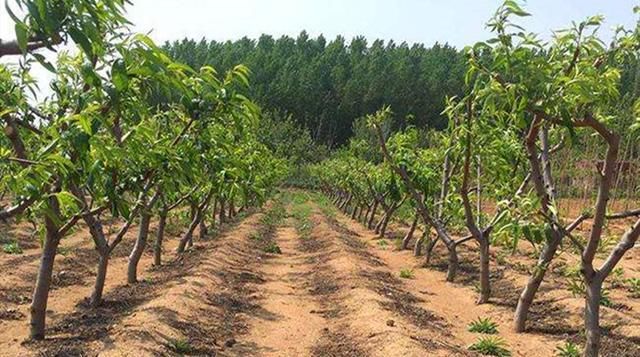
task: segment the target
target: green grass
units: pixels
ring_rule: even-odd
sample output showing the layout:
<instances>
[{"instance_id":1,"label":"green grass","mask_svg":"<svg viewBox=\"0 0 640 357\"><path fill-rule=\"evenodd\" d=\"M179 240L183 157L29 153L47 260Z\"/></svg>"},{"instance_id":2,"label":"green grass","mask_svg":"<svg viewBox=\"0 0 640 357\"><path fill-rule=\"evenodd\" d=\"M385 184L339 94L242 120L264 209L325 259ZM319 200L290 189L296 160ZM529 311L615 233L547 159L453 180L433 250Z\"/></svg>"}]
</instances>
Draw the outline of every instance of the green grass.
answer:
<instances>
[{"instance_id":1,"label":"green grass","mask_svg":"<svg viewBox=\"0 0 640 357\"><path fill-rule=\"evenodd\" d=\"M283 253L282 252L279 246L274 242L271 242L267 244L263 249L266 253L279 254Z\"/></svg>"},{"instance_id":2,"label":"green grass","mask_svg":"<svg viewBox=\"0 0 640 357\"><path fill-rule=\"evenodd\" d=\"M412 269L404 268L406 269L401 269L399 275L401 278L408 279L413 279L414 277L414 273Z\"/></svg>"},{"instance_id":3,"label":"green grass","mask_svg":"<svg viewBox=\"0 0 640 357\"><path fill-rule=\"evenodd\" d=\"M376 244L381 248L384 249L386 249L389 245L388 241L385 239L379 239Z\"/></svg>"},{"instance_id":4,"label":"green grass","mask_svg":"<svg viewBox=\"0 0 640 357\"><path fill-rule=\"evenodd\" d=\"M496 356L501 357L507 357L511 356L511 352L507 348L506 344L502 338L492 336L490 337L481 337L474 343L468 347L469 350L476 352L482 355Z\"/></svg>"},{"instance_id":5,"label":"green grass","mask_svg":"<svg viewBox=\"0 0 640 357\"><path fill-rule=\"evenodd\" d=\"M582 354L580 348L575 344L571 342L565 342L564 344L557 347L556 350L556 356L561 357L580 357Z\"/></svg>"},{"instance_id":6,"label":"green grass","mask_svg":"<svg viewBox=\"0 0 640 357\"><path fill-rule=\"evenodd\" d=\"M491 334L498 334L497 324L488 318L482 318L478 317L478 319L470 323L468 327L468 331L476 333Z\"/></svg>"},{"instance_id":7,"label":"green grass","mask_svg":"<svg viewBox=\"0 0 640 357\"><path fill-rule=\"evenodd\" d=\"M626 280L627 284L627 289L630 293L631 298L640 298L640 278L631 278Z\"/></svg>"},{"instance_id":8,"label":"green grass","mask_svg":"<svg viewBox=\"0 0 640 357\"><path fill-rule=\"evenodd\" d=\"M8 254L22 254L23 252L22 248L19 245L16 241L12 241L14 242L7 243L3 245L3 251Z\"/></svg>"},{"instance_id":9,"label":"green grass","mask_svg":"<svg viewBox=\"0 0 640 357\"><path fill-rule=\"evenodd\" d=\"M169 339L167 345L171 350L179 354L186 354L191 353L195 350L194 349L190 342L186 339Z\"/></svg>"}]
</instances>

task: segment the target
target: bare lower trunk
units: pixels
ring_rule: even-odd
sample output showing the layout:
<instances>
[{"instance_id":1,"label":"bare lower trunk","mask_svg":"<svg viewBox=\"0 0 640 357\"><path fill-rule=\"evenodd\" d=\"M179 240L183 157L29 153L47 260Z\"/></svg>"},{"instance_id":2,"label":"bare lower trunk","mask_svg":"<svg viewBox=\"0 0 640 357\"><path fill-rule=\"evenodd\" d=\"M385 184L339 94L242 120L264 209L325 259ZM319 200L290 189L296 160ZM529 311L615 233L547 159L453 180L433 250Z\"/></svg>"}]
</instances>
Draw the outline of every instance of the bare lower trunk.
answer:
<instances>
[{"instance_id":1,"label":"bare lower trunk","mask_svg":"<svg viewBox=\"0 0 640 357\"><path fill-rule=\"evenodd\" d=\"M127 277L127 282L130 284L137 282L137 269L138 265L143 253L146 248L148 235L151 216L148 212L144 211L141 215L141 219L139 227L138 235L134 246L129 256L128 264Z\"/></svg>"},{"instance_id":2,"label":"bare lower trunk","mask_svg":"<svg viewBox=\"0 0 640 357\"><path fill-rule=\"evenodd\" d=\"M365 222L365 224L371 210L371 205L368 205L366 211L365 210L364 215L361 214L359 218L357 219L361 222ZM363 216L365 217L363 219L362 215ZM360 212L362 213L362 211Z\"/></svg>"},{"instance_id":3,"label":"bare lower trunk","mask_svg":"<svg viewBox=\"0 0 640 357\"><path fill-rule=\"evenodd\" d=\"M214 197L212 211L211 223L210 225L211 229L214 229L216 220L216 215L218 203L218 199Z\"/></svg>"},{"instance_id":4,"label":"bare lower trunk","mask_svg":"<svg viewBox=\"0 0 640 357\"><path fill-rule=\"evenodd\" d=\"M546 269L553 258L559 244L559 240L550 242L544 247L538 262L523 291L520 296L515 314L514 329L517 332L525 332L526 324L527 317L530 307L542 281L543 281L546 271Z\"/></svg>"},{"instance_id":5,"label":"bare lower trunk","mask_svg":"<svg viewBox=\"0 0 640 357\"><path fill-rule=\"evenodd\" d=\"M206 239L206 238L208 231L206 224L204 221L204 219L201 219L199 225L199 239L202 240Z\"/></svg>"},{"instance_id":6,"label":"bare lower trunk","mask_svg":"<svg viewBox=\"0 0 640 357\"><path fill-rule=\"evenodd\" d=\"M45 218L46 230L46 234L43 248L35 287L34 289L30 311L31 316L30 321L30 338L37 340L42 340L45 336L45 325L47 304L50 287L55 257L60 239L56 225L51 219Z\"/></svg>"},{"instance_id":7,"label":"bare lower trunk","mask_svg":"<svg viewBox=\"0 0 640 357\"><path fill-rule=\"evenodd\" d=\"M385 212L381 218L376 225L374 231L374 233L379 234L383 224L387 217L388 213L389 212Z\"/></svg>"},{"instance_id":8,"label":"bare lower trunk","mask_svg":"<svg viewBox=\"0 0 640 357\"><path fill-rule=\"evenodd\" d=\"M382 238L383 238L386 232L386 230L388 226L388 224L391 218L391 211L385 218L383 221L381 228L380 226L379 237Z\"/></svg>"},{"instance_id":9,"label":"bare lower trunk","mask_svg":"<svg viewBox=\"0 0 640 357\"><path fill-rule=\"evenodd\" d=\"M417 226L419 216L416 214L408 232L406 234L404 238L403 238L401 250L405 250L407 249L411 239L413 238L413 235Z\"/></svg>"},{"instance_id":10,"label":"bare lower trunk","mask_svg":"<svg viewBox=\"0 0 640 357\"><path fill-rule=\"evenodd\" d=\"M379 205L378 201L375 201L372 208L370 217L369 218L367 224L367 228L370 229L372 228L378 206Z\"/></svg>"},{"instance_id":11,"label":"bare lower trunk","mask_svg":"<svg viewBox=\"0 0 640 357\"><path fill-rule=\"evenodd\" d=\"M107 252L100 252L99 262L98 260L97 274L93 291L90 298L90 307L98 307L102 302L102 297L104 289L106 278L109 259L110 254L107 250Z\"/></svg>"},{"instance_id":12,"label":"bare lower trunk","mask_svg":"<svg viewBox=\"0 0 640 357\"><path fill-rule=\"evenodd\" d=\"M439 240L440 239L435 238L431 240L430 239L429 243L426 248L425 257L425 263L426 265L430 264L431 259L435 246L438 244Z\"/></svg>"},{"instance_id":13,"label":"bare lower trunk","mask_svg":"<svg viewBox=\"0 0 640 357\"><path fill-rule=\"evenodd\" d=\"M184 252L185 248L192 240L193 233L198 225L201 218L201 210L198 209L187 231L181 239L176 252L180 254Z\"/></svg>"},{"instance_id":14,"label":"bare lower trunk","mask_svg":"<svg viewBox=\"0 0 640 357\"><path fill-rule=\"evenodd\" d=\"M156 239L154 249L154 265L159 267L162 263L162 247L167 216L168 212L164 209L160 214L158 226L158 230L156 235Z\"/></svg>"},{"instance_id":15,"label":"bare lower trunk","mask_svg":"<svg viewBox=\"0 0 640 357\"><path fill-rule=\"evenodd\" d=\"M586 288L585 309L585 315L584 319L585 323L586 341L583 355L586 357L597 357L599 354L601 333L599 324L600 306L602 295L602 283L596 280L588 283Z\"/></svg>"},{"instance_id":16,"label":"bare lower trunk","mask_svg":"<svg viewBox=\"0 0 640 357\"><path fill-rule=\"evenodd\" d=\"M451 245L453 246L448 247L449 251L449 262L447 274L446 279L446 281L451 282L453 282L457 274L458 264L458 260L456 248L457 248L455 244Z\"/></svg>"},{"instance_id":17,"label":"bare lower trunk","mask_svg":"<svg viewBox=\"0 0 640 357\"><path fill-rule=\"evenodd\" d=\"M358 209L359 208L358 204L355 204L351 215L351 219L355 220L357 215Z\"/></svg>"},{"instance_id":18,"label":"bare lower trunk","mask_svg":"<svg viewBox=\"0 0 640 357\"><path fill-rule=\"evenodd\" d=\"M483 239L480 243L480 295L477 304L483 304L488 302L490 298L491 291L490 284L490 269L489 242L488 237L483 237Z\"/></svg>"},{"instance_id":19,"label":"bare lower trunk","mask_svg":"<svg viewBox=\"0 0 640 357\"><path fill-rule=\"evenodd\" d=\"M423 244L427 237L428 233L426 232L424 232L421 237L417 239L414 245L413 252L414 252L414 256L418 257L422 255L422 250Z\"/></svg>"},{"instance_id":20,"label":"bare lower trunk","mask_svg":"<svg viewBox=\"0 0 640 357\"><path fill-rule=\"evenodd\" d=\"M224 200L220 200L219 218L220 225L226 221L225 214L225 209Z\"/></svg>"}]
</instances>

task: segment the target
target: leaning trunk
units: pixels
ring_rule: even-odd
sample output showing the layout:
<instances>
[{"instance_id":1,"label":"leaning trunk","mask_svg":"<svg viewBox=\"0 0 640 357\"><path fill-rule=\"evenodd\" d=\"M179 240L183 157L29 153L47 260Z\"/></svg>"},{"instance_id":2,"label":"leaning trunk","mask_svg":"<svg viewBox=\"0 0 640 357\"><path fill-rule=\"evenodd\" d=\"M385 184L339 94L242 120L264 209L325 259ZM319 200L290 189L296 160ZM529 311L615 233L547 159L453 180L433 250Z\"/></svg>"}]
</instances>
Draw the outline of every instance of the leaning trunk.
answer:
<instances>
[{"instance_id":1,"label":"leaning trunk","mask_svg":"<svg viewBox=\"0 0 640 357\"><path fill-rule=\"evenodd\" d=\"M31 317L30 322L30 335L32 339L41 340L45 338L45 325L47 304L50 287L55 257L60 238L56 224L49 217L45 218L46 234L39 268L36 283L33 294L30 310Z\"/></svg>"},{"instance_id":2,"label":"leaning trunk","mask_svg":"<svg viewBox=\"0 0 640 357\"><path fill-rule=\"evenodd\" d=\"M187 231L181 239L177 249L177 253L181 254L184 252L185 248L190 241L192 241L193 232L194 232L200 221L201 217L201 210L197 209L192 221Z\"/></svg>"},{"instance_id":3,"label":"leaning trunk","mask_svg":"<svg viewBox=\"0 0 640 357\"><path fill-rule=\"evenodd\" d=\"M422 249L424 241L426 240L428 241L427 236L428 238L428 231L426 231L421 235L422 236L415 241L413 252L414 250L414 256L419 257L422 253Z\"/></svg>"},{"instance_id":4,"label":"leaning trunk","mask_svg":"<svg viewBox=\"0 0 640 357\"><path fill-rule=\"evenodd\" d=\"M383 214L383 215L376 225L374 231L374 233L379 234L383 224L385 221L388 215L388 211Z\"/></svg>"},{"instance_id":5,"label":"leaning trunk","mask_svg":"<svg viewBox=\"0 0 640 357\"><path fill-rule=\"evenodd\" d=\"M419 216L416 214L408 232L406 234L404 238L403 238L401 250L405 250L408 248L409 243L413 236L415 230L417 226Z\"/></svg>"},{"instance_id":6,"label":"leaning trunk","mask_svg":"<svg viewBox=\"0 0 640 357\"><path fill-rule=\"evenodd\" d=\"M367 224L367 228L370 229L372 228L376 213L377 207L378 209L379 202L376 200L373 205L373 207L371 210L371 214L368 220Z\"/></svg>"},{"instance_id":7,"label":"leaning trunk","mask_svg":"<svg viewBox=\"0 0 640 357\"><path fill-rule=\"evenodd\" d=\"M127 282L130 284L137 282L137 269L139 262L146 247L148 235L151 216L145 209L141 215L141 219L137 238L134 246L129 256L127 275Z\"/></svg>"},{"instance_id":8,"label":"leaning trunk","mask_svg":"<svg viewBox=\"0 0 640 357\"><path fill-rule=\"evenodd\" d=\"M556 239L555 241L551 241L544 247L538 262L524 289L519 298L518 304L516 308L514 326L514 330L517 332L524 332L528 313L531 305L540 285L544 278L546 272L546 268L553 258L559 244L560 240Z\"/></svg>"},{"instance_id":9,"label":"leaning trunk","mask_svg":"<svg viewBox=\"0 0 640 357\"><path fill-rule=\"evenodd\" d=\"M100 254L98 263L97 274L93 291L90 298L90 307L98 307L102 302L102 297L107 274L107 270L110 254L108 250L103 252L99 252Z\"/></svg>"},{"instance_id":10,"label":"leaning trunk","mask_svg":"<svg viewBox=\"0 0 640 357\"><path fill-rule=\"evenodd\" d=\"M166 222L167 217L168 213L166 209L162 210L159 217L158 230L156 235L156 239L154 249L154 266L161 266L162 256L162 247Z\"/></svg>"}]
</instances>

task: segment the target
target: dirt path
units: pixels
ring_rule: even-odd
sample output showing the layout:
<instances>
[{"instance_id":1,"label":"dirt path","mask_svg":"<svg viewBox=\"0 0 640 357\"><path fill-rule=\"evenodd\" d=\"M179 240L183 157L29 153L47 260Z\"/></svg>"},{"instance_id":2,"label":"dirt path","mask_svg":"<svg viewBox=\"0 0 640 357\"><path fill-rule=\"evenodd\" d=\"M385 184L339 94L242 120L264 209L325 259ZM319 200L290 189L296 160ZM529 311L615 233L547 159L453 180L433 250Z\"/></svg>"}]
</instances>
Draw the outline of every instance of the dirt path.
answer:
<instances>
[{"instance_id":1,"label":"dirt path","mask_svg":"<svg viewBox=\"0 0 640 357\"><path fill-rule=\"evenodd\" d=\"M283 254L261 265L261 275L266 280L260 287L259 305L269 313L270 319L255 317L249 320L249 333L241 344L256 347L253 351L255 355L300 356L439 356L462 355L467 354L449 333L441 317L418 306L422 298L406 291L402 283L380 258L369 252L367 245L332 218L323 214L314 202L305 202L309 210L303 222L290 219L277 232L275 239ZM290 226L307 225L307 230L295 229ZM300 209L294 204L288 207L289 212Z\"/></svg>"},{"instance_id":2,"label":"dirt path","mask_svg":"<svg viewBox=\"0 0 640 357\"><path fill-rule=\"evenodd\" d=\"M140 284L122 285L126 260L124 253L112 261L105 306L94 310L75 305L90 291L92 277L90 248L76 238L66 242L72 251L58 261L74 280L62 280L52 293L49 338L44 342L21 344L26 328L24 318L2 320L0 327L0 356L57 355L119 356L186 355L213 356L339 356L343 357L390 356L459 356L472 355L466 348L480 336L467 331L468 324L478 317L488 317L498 323L499 335L515 356L554 356L556 347L568 337L539 330L522 335L510 332L512 308L509 301L477 306L474 301L476 294L466 280L475 274L463 253L460 278L454 283L447 283L437 261L434 269L421 268L422 261L407 251L396 251L385 245L360 224L340 213L319 195L300 191L285 191L260 212L229 226L215 239L200 242L181 259L173 259L171 252L164 267L145 270ZM3 296L12 296L11 286L16 286L16 297L26 288L36 262L31 262L0 280ZM507 279L499 278L494 286L497 296L518 291L516 284L509 287ZM563 318L565 311L545 312L542 317ZM545 320L540 326L557 325L564 329L566 322ZM400 278L400 270L410 270L414 276L408 280ZM28 303L18 303L17 313L26 314ZM14 256L0 263L9 268ZM148 267L150 255L145 255L142 267ZM169 240L168 249L176 243ZM28 253L23 259L33 259Z\"/></svg>"},{"instance_id":3,"label":"dirt path","mask_svg":"<svg viewBox=\"0 0 640 357\"><path fill-rule=\"evenodd\" d=\"M260 287L260 306L269 312L269 318L265 319L256 317L249 321L250 332L247 338L248 343L255 346L255 353L266 356L301 356L307 354L320 335L325 323L324 319L314 312L319 309L319 305L308 292L304 285L304 280L299 278L308 272L308 267L304 260L304 256L296 248L299 238L294 228L290 226L278 228L275 239L282 253L266 262L262 267L261 274L265 281Z\"/></svg>"}]
</instances>

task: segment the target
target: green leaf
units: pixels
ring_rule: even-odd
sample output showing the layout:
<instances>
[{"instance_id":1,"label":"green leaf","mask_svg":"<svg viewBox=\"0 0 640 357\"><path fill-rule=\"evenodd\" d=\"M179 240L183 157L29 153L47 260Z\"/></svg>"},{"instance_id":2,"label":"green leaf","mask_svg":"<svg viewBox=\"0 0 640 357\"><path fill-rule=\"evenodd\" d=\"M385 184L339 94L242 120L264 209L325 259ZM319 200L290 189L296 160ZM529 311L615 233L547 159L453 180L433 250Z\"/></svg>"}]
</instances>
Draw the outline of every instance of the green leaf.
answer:
<instances>
[{"instance_id":1,"label":"green leaf","mask_svg":"<svg viewBox=\"0 0 640 357\"><path fill-rule=\"evenodd\" d=\"M88 58L92 59L94 56L93 49L91 43L84 33L74 27L68 29L69 34L75 43L79 45Z\"/></svg>"},{"instance_id":2,"label":"green leaf","mask_svg":"<svg viewBox=\"0 0 640 357\"><path fill-rule=\"evenodd\" d=\"M15 26L15 30L17 41L19 47L23 53L26 53L28 41L28 29L26 25L24 23L20 22L16 22Z\"/></svg>"},{"instance_id":3,"label":"green leaf","mask_svg":"<svg viewBox=\"0 0 640 357\"><path fill-rule=\"evenodd\" d=\"M45 68L51 72L55 74L57 72L55 68L51 63L47 61L43 55L37 53L33 53L33 55L38 62Z\"/></svg>"},{"instance_id":4,"label":"green leaf","mask_svg":"<svg viewBox=\"0 0 640 357\"><path fill-rule=\"evenodd\" d=\"M123 60L119 59L114 62L113 66L111 71L112 81L115 87L118 92L123 92L128 88L129 78L127 72L126 66Z\"/></svg>"},{"instance_id":5,"label":"green leaf","mask_svg":"<svg viewBox=\"0 0 640 357\"><path fill-rule=\"evenodd\" d=\"M79 202L74 195L66 191L62 191L55 194L55 195L57 199L60 203L63 211L71 209L77 209L78 207Z\"/></svg>"}]
</instances>

